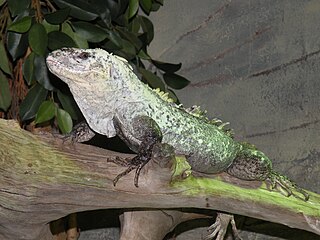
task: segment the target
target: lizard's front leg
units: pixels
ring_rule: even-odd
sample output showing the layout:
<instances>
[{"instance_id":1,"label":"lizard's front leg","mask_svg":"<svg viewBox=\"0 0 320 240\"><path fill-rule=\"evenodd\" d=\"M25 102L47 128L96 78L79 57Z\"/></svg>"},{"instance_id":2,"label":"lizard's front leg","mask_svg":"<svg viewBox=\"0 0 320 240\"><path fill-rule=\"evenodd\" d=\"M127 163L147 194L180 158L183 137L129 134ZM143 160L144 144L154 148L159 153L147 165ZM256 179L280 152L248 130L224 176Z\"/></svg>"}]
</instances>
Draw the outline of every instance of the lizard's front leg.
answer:
<instances>
[{"instance_id":1,"label":"lizard's front leg","mask_svg":"<svg viewBox=\"0 0 320 240\"><path fill-rule=\"evenodd\" d=\"M65 141L70 139L73 143L78 142L84 142L88 141L94 137L95 135L95 133L94 133L86 122L81 122L75 125L70 133L63 136L63 140Z\"/></svg>"},{"instance_id":2,"label":"lizard's front leg","mask_svg":"<svg viewBox=\"0 0 320 240\"><path fill-rule=\"evenodd\" d=\"M118 118L114 118L114 125L116 129L118 136L133 150L137 152L137 156L132 159L129 163L127 169L121 173L114 179L113 183L115 186L120 178L126 175L130 172L135 169L136 171L134 181L134 185L138 188L138 182L141 169L150 161L152 155L152 151L154 144L162 142L162 134L160 129L157 123L151 118L147 116L138 116L133 119L131 124L129 128L122 123Z\"/></svg>"}]
</instances>

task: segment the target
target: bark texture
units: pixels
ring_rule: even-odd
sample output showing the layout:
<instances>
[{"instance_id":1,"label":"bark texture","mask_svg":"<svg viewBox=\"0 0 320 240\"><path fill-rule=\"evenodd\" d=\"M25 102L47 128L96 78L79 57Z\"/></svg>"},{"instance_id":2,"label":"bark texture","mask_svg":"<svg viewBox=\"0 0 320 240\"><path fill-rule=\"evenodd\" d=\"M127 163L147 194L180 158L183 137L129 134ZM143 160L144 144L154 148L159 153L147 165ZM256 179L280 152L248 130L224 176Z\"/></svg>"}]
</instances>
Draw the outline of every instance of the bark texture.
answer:
<instances>
[{"instance_id":1,"label":"bark texture","mask_svg":"<svg viewBox=\"0 0 320 240\"><path fill-rule=\"evenodd\" d=\"M132 155L118 153L83 144L68 144L50 135L35 135L22 129L13 121L0 120L0 224L0 239L50 239L48 222L58 219L71 213L89 210L114 208L151 210L168 209L197 208L217 210L253 217L287 225L294 228L303 229L320 235L320 196L314 193L310 193L310 200L305 202L291 197L287 198L276 192L271 192L267 190L265 185L257 182L244 182L222 174L213 179L192 177L183 159L178 157L171 167L165 167L155 161L151 161L142 172L139 182L139 189L133 186L133 173L121 178L116 187L112 186L114 177L125 169L109 161L117 156L121 158L132 157ZM166 228L168 232L175 224L175 213L163 214L164 218L171 215L172 225ZM181 221L189 218L184 216L180 217Z\"/></svg>"}]
</instances>

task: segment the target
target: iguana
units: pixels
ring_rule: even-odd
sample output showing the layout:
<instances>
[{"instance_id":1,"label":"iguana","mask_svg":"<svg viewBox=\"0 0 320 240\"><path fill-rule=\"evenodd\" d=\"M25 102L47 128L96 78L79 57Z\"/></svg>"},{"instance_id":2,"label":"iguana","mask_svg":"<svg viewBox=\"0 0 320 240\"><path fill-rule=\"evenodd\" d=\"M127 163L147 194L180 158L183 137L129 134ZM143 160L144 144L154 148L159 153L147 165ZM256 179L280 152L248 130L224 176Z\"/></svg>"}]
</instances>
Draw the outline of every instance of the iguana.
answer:
<instances>
[{"instance_id":1,"label":"iguana","mask_svg":"<svg viewBox=\"0 0 320 240\"><path fill-rule=\"evenodd\" d=\"M159 90L154 90L138 79L131 65L123 58L112 54L100 49L86 49L64 48L50 53L46 60L49 70L68 85L73 96L84 116L90 128L82 127L86 133L84 141L93 136L92 131L110 137L117 135L138 155L132 159L128 169L116 177L114 184L124 175L134 169L136 170L134 184L138 187L138 179L140 171L150 159L153 146L161 142L173 146L175 153L184 155L194 171L210 174L225 172L240 179L270 181L272 188L280 188L285 191L288 196L293 195L302 198L293 191L301 193L304 201L308 201L308 194L285 177L273 171L271 161L265 154L252 145L235 141L230 131L225 129L221 121L208 119L203 111L198 108L185 109L180 105L175 104L167 95ZM217 231L212 235L216 235Z\"/></svg>"}]
</instances>

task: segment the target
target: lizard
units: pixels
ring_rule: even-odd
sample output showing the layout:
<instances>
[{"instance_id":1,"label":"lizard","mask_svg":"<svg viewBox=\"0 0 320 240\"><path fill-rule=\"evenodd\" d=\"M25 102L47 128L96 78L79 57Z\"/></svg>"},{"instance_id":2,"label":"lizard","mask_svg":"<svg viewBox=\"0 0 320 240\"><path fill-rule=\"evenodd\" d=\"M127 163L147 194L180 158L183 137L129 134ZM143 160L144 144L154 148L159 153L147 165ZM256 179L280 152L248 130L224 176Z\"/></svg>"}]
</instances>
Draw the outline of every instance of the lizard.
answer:
<instances>
[{"instance_id":1,"label":"lizard","mask_svg":"<svg viewBox=\"0 0 320 240\"><path fill-rule=\"evenodd\" d=\"M49 53L46 60L49 70L67 84L86 121L86 125L80 124L82 131L77 133L82 142L88 140L98 133L110 138L117 135L138 155L130 161L128 168L114 179L114 185L123 176L135 169L134 185L138 188L138 179L141 170L152 157L152 148L159 143L164 143L172 146L175 154L181 154L185 156L193 171L208 174L225 172L237 178L245 180L256 180L270 182L272 189L279 189L288 196L292 195L305 201L309 198L307 193L286 177L273 170L271 160L253 145L247 143L235 141L232 134L220 120L208 118L204 112L197 107L185 108L177 104L164 92L152 89L140 80L127 60L99 48L93 49L62 48ZM218 228L219 223L215 223L211 237L223 234ZM218 215L218 222L223 220L223 215ZM294 192L299 192L302 197ZM227 217L233 223L232 219Z\"/></svg>"}]
</instances>

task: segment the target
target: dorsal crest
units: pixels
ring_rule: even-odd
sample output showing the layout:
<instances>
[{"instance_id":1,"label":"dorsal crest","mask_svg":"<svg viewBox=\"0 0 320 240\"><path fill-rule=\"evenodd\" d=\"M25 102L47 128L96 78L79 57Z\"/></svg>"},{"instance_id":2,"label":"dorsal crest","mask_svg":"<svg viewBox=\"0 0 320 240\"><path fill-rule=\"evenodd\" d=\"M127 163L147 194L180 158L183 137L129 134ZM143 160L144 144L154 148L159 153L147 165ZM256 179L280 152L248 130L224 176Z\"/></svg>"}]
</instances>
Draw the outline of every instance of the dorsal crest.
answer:
<instances>
[{"instance_id":1,"label":"dorsal crest","mask_svg":"<svg viewBox=\"0 0 320 240\"><path fill-rule=\"evenodd\" d=\"M170 103L174 103L175 101L173 99L169 97L169 93L167 92L161 91L160 88L155 88L157 89L152 89L153 91L154 92L159 96L165 101Z\"/></svg>"},{"instance_id":2,"label":"dorsal crest","mask_svg":"<svg viewBox=\"0 0 320 240\"><path fill-rule=\"evenodd\" d=\"M226 134L231 137L233 137L233 130L229 128L226 128L227 125L229 125L229 122L224 122L221 120L217 118L209 119L207 115L207 111L206 110L202 110L199 106L194 105L192 107L184 109L185 111L191 115L196 117L208 123L216 126Z\"/></svg>"}]
</instances>

